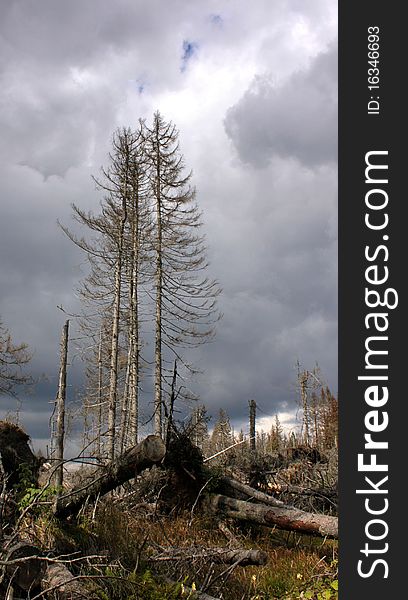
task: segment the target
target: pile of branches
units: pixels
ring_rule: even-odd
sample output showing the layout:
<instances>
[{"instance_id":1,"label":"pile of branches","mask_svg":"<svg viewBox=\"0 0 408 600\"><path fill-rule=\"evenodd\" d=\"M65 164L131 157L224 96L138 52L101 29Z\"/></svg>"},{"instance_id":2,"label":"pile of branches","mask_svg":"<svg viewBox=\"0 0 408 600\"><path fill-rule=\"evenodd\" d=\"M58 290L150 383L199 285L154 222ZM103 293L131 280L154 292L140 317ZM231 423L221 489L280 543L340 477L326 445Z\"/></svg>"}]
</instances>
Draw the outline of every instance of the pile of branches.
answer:
<instances>
[{"instance_id":1,"label":"pile of branches","mask_svg":"<svg viewBox=\"0 0 408 600\"><path fill-rule=\"evenodd\" d=\"M83 513L85 506L95 514L95 506L107 493L127 485L132 480L136 489L145 476L149 468L161 489L155 490L155 499L139 497L148 512L153 509L155 515L189 510L192 519L195 513L206 514L217 523L231 520L325 537L337 538L337 517L309 512L288 504L280 499L234 479L212 473L204 466L201 451L191 443L187 432L174 430L167 438L167 449L161 438L149 436L107 465L91 474L68 492L58 493L50 509L54 519L62 526L75 523L79 513ZM69 547L65 557L57 547L43 547L32 540L21 539L18 527L32 506L27 506L18 517L16 526L11 534L4 535L1 542L0 563L2 570L0 586L6 599L13 588L21 597L46 598L54 600L76 600L96 598L89 590L89 582L107 577L103 567L110 564L109 550L87 555L87 564L76 554L81 548ZM159 573L163 565L196 564L198 569L209 565L208 573L213 573L212 565L226 565L220 573L225 575L238 566L266 564L266 553L236 546L208 548L196 545L177 547L148 542L147 537L139 553L141 559ZM191 598L210 598L206 592L213 576L208 576L202 591L192 591ZM129 490L123 495L129 497L133 493Z\"/></svg>"},{"instance_id":2,"label":"pile of branches","mask_svg":"<svg viewBox=\"0 0 408 600\"><path fill-rule=\"evenodd\" d=\"M264 473L267 491L287 504L291 504L303 510L337 516L338 510L338 461L337 452L333 450L326 455L323 459L315 462L301 456L278 469L268 471Z\"/></svg>"},{"instance_id":3,"label":"pile of branches","mask_svg":"<svg viewBox=\"0 0 408 600\"><path fill-rule=\"evenodd\" d=\"M338 510L338 460L337 451L334 449L323 454L313 448L301 446L297 448L289 448L285 454L262 455L255 452L247 453L243 460L233 462L228 474L235 479L280 500L284 503L305 511L315 513L323 513L328 515L337 516Z\"/></svg>"}]
</instances>

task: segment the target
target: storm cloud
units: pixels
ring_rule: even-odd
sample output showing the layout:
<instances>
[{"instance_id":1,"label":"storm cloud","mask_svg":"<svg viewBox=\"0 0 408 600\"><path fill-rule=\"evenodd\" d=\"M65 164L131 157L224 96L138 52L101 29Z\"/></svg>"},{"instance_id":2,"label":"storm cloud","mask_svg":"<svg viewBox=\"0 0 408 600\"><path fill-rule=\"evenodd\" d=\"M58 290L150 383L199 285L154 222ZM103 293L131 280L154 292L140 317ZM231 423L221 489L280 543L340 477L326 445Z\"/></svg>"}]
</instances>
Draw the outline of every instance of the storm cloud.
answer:
<instances>
[{"instance_id":1,"label":"storm cloud","mask_svg":"<svg viewBox=\"0 0 408 600\"><path fill-rule=\"evenodd\" d=\"M75 314L80 309L75 290L84 272L83 257L57 226L57 220L70 224L70 203L96 211L101 199L91 179L107 161L112 134L118 126L135 126L139 118L150 119L157 108L180 129L180 142L187 166L192 168L198 203L203 210L211 272L224 289L219 304L224 315L213 343L194 352L191 358L205 372L189 383L213 415L223 406L237 428L246 422L248 398L256 398L266 427L270 417L279 412L291 427L296 420L296 360L311 369L317 361L328 384L337 391L337 277L336 172L337 110L336 5L333 1L261 0L249 7L247 2L219 0L193 2L78 0L66 3L49 0L4 1L0 23L0 213L0 314L16 341L26 341L33 350L32 373L42 381L32 393L22 396L21 421L40 446L47 438L51 404L56 392L59 336L65 317L57 305ZM79 347L83 346L73 318L69 398L72 403L79 394L83 378ZM0 418L16 409L15 400L0 398ZM146 384L144 403L148 415L151 389Z\"/></svg>"},{"instance_id":2,"label":"storm cloud","mask_svg":"<svg viewBox=\"0 0 408 600\"><path fill-rule=\"evenodd\" d=\"M334 45L330 49L317 55L305 69L295 72L290 78L280 85L274 82L272 75L257 76L249 88L235 106L228 111L225 123L227 132L233 141L242 160L254 165L265 166L271 157L294 158L309 167L335 161L337 145L337 49Z\"/></svg>"}]
</instances>

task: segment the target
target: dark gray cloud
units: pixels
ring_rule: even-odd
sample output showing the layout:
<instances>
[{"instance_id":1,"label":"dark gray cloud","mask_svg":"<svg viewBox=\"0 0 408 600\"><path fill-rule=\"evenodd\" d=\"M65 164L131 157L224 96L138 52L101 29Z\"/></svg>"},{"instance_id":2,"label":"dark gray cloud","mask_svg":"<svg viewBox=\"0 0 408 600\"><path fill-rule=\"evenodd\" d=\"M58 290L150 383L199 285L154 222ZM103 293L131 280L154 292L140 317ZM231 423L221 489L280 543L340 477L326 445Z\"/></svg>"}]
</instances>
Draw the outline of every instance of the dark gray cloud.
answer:
<instances>
[{"instance_id":1,"label":"dark gray cloud","mask_svg":"<svg viewBox=\"0 0 408 600\"><path fill-rule=\"evenodd\" d=\"M202 394L215 398L234 414L246 415L246 399L254 395L264 410L279 411L294 407L296 402L296 363L298 359L306 369L318 362L329 384L336 390L337 360L337 313L336 172L335 167L325 167L315 171L299 168L299 163L276 160L261 174L250 167L246 170L220 165L220 172L230 183L224 195L217 180L200 186L202 196L216 195L224 210L207 213L212 261L225 291L221 301L225 315L216 343L205 351L208 376L202 388Z\"/></svg>"},{"instance_id":2,"label":"dark gray cloud","mask_svg":"<svg viewBox=\"0 0 408 600\"><path fill-rule=\"evenodd\" d=\"M212 273L225 289L220 301L224 317L215 342L194 352L191 357L205 372L190 383L214 415L222 405L237 424L245 419L248 398L254 397L267 415L293 411L296 405L295 366L297 358L309 369L318 361L329 384L336 389L336 279L336 58L333 44L336 34L336 4L320 0L261 0L249 9L244 0L233 3L221 0L191 2L78 0L66 3L8 0L2 3L0 26L0 261L0 314L17 341L27 341L34 350L32 369L35 376L45 376L34 391L24 396L20 419L40 445L47 439L50 402L55 396L60 331L66 316L57 308L58 304L75 313L80 307L74 291L84 273L83 257L57 227L56 220L70 224L70 202L96 211L100 200L91 178L106 161L112 133L118 126L135 124L140 116L149 118L157 108L180 129L181 146L188 166L192 167L205 222ZM79 347L83 345L73 318L69 398L73 405L83 382ZM142 410L147 418L152 394L151 380L146 379ZM16 406L13 400L0 398L0 418Z\"/></svg>"},{"instance_id":3,"label":"dark gray cloud","mask_svg":"<svg viewBox=\"0 0 408 600\"><path fill-rule=\"evenodd\" d=\"M307 68L296 72L281 84L274 82L273 75L258 76L237 104L228 111L225 123L226 130L233 142L242 160L257 166L265 166L272 156L276 155L286 158L296 158L308 167L336 161L337 144L337 48L333 45L329 50L318 54Z\"/></svg>"}]
</instances>

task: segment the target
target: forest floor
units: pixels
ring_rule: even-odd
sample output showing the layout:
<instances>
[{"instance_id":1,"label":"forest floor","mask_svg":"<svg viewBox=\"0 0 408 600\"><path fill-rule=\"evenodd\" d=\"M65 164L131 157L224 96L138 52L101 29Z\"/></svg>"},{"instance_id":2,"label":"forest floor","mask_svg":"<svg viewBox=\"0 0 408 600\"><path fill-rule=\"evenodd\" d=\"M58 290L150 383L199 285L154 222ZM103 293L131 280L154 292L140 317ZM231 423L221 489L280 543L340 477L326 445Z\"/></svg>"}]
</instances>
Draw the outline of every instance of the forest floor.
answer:
<instances>
[{"instance_id":1,"label":"forest floor","mask_svg":"<svg viewBox=\"0 0 408 600\"><path fill-rule=\"evenodd\" d=\"M32 483L29 470L16 466L9 472L20 477L12 488L1 491L2 543L0 596L11 600L10 590L16 588L15 600L294 600L300 598L312 600L335 600L338 596L337 561L338 541L324 537L329 532L332 537L337 537L337 531L306 529L321 535L312 536L298 533L299 521L252 521L238 512L230 514L220 505L213 506L210 499L224 493L222 486L227 476L252 483L248 496L241 504L255 508L270 500L272 504L263 507L272 515L274 506L295 507L302 519L316 523L323 513L337 523L337 453L334 449L323 456L299 458L300 447L296 449L296 460L279 458L280 466L270 458L249 454L251 469L247 470L244 454L210 467L203 465L201 452L180 434L170 443L164 460L134 477L90 498L86 476L100 482L111 471L109 466L101 466L102 475L92 467L66 473L64 493L71 500L76 490L86 490L80 509L60 515L56 509L62 490L52 487L49 473L36 484ZM62 579L49 581L53 569ZM277 528L276 524L291 529L287 532ZM134 448L144 448L147 438ZM268 482L261 474L273 474ZM245 567L242 556L251 557ZM24 572L31 584L25 585Z\"/></svg>"},{"instance_id":2,"label":"forest floor","mask_svg":"<svg viewBox=\"0 0 408 600\"><path fill-rule=\"evenodd\" d=\"M227 522L225 528L215 519L185 512L175 516L146 513L143 507L128 507L117 497L113 496L100 502L95 510L85 512L76 524L62 526L46 513L27 519L26 525L32 540L34 536L45 547L60 547L61 554L74 553L80 548L83 557L95 557L70 566L74 576L84 577L92 597L108 600L153 600L200 599L192 591L201 590L213 598L224 600L292 600L300 598L324 600L337 598L337 541L308 536L243 523ZM236 548L262 550L267 554L267 564L259 566L249 566L214 564L210 558L191 556L193 551L215 548ZM184 549L187 557L169 561L160 559L168 548Z\"/></svg>"}]
</instances>

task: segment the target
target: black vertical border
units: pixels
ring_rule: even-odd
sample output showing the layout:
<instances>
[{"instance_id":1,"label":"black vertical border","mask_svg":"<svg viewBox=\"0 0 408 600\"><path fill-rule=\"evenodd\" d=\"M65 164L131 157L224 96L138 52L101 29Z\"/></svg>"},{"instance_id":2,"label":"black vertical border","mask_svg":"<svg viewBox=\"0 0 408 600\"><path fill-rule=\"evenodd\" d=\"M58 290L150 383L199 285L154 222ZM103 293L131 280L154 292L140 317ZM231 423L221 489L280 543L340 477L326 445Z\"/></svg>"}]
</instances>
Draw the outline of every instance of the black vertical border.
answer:
<instances>
[{"instance_id":1,"label":"black vertical border","mask_svg":"<svg viewBox=\"0 0 408 600\"><path fill-rule=\"evenodd\" d=\"M343 0L339 5L339 387L340 421L339 445L340 463L339 483L340 547L339 562L340 598L344 600L365 599L374 600L408 598L408 571L404 550L407 532L404 484L407 478L408 452L407 406L408 360L405 339L408 335L406 313L408 309L403 286L407 277L408 206L408 160L405 139L408 134L406 91L408 27L402 13L403 4L363 0L352 2ZM382 242L382 232L369 232L365 226L365 153L373 150L388 150L389 202L387 209L389 217L388 236L389 259L386 264L389 269L388 286L398 290L399 304L395 310L389 310L388 351L389 400L385 409L389 415L389 425L382 439L389 441L389 449L379 453L379 462L386 461L389 465L388 497L389 509L383 517L389 525L389 535L381 543L369 542L374 549L388 542L388 553L372 555L371 564L377 558L385 558L389 568L389 578L384 578L384 568L377 565L371 577L361 578L357 571L358 560L365 557L360 552L367 540L364 529L371 517L364 508L364 497L355 493L364 484L364 474L357 471L357 454L364 451L364 416L368 409L363 394L368 383L358 382L358 376L364 374L365 352L364 341L369 334L363 321L367 310L364 303L366 260L363 253L366 244L374 247ZM370 93L368 89L368 29L371 25L380 28L380 115L368 115L367 108ZM367 572L370 559L364 559Z\"/></svg>"}]
</instances>

